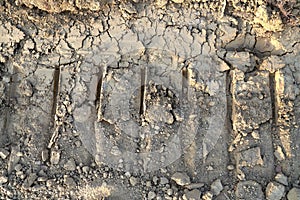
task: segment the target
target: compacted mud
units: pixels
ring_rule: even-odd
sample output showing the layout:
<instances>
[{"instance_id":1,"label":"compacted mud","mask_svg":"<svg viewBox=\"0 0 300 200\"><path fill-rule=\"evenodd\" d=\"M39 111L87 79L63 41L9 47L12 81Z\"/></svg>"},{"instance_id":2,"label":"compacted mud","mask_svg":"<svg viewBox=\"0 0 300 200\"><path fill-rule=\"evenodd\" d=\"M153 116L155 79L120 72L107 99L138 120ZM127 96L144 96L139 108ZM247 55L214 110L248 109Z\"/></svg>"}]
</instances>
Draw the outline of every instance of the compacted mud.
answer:
<instances>
[{"instance_id":1,"label":"compacted mud","mask_svg":"<svg viewBox=\"0 0 300 200\"><path fill-rule=\"evenodd\" d=\"M87 0L65 1L28 0L0 1L0 199L115 199L218 200L245 199L300 200L300 28L299 23L300 1L258 0L219 0L205 1L201 0L111 1Z\"/></svg>"}]
</instances>

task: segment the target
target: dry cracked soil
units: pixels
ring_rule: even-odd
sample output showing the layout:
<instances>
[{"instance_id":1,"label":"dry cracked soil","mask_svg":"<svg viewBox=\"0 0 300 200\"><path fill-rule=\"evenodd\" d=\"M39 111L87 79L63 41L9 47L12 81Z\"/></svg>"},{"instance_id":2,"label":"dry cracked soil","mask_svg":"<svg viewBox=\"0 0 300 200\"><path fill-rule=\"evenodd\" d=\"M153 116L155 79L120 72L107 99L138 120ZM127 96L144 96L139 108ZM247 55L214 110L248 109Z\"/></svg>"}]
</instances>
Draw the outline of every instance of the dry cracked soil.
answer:
<instances>
[{"instance_id":1,"label":"dry cracked soil","mask_svg":"<svg viewBox=\"0 0 300 200\"><path fill-rule=\"evenodd\" d=\"M200 200L281 200L300 200L300 195L300 4L300 0L153 0L111 1L93 0L0 0L0 199L67 199Z\"/></svg>"}]
</instances>

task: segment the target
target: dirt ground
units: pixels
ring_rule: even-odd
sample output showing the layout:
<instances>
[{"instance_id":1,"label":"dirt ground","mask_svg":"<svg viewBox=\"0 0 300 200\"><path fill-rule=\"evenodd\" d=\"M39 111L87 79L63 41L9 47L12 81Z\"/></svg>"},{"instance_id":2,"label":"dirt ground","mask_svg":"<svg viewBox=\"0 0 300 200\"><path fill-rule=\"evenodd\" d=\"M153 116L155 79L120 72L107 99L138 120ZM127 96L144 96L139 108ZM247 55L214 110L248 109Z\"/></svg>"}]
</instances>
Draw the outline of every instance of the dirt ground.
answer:
<instances>
[{"instance_id":1,"label":"dirt ground","mask_svg":"<svg viewBox=\"0 0 300 200\"><path fill-rule=\"evenodd\" d=\"M20 0L14 1L0 0L0 199L100 199L213 200L263 200L300 200L300 0L199 0L113 1L91 0Z\"/></svg>"}]
</instances>

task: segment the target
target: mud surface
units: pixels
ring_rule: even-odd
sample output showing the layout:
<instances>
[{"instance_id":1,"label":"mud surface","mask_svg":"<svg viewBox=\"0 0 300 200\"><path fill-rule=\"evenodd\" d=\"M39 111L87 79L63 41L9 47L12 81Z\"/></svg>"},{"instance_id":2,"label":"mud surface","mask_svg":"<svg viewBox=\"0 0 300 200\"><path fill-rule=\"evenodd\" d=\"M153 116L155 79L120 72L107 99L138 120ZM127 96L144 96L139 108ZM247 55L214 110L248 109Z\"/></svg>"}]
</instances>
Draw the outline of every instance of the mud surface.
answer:
<instances>
[{"instance_id":1,"label":"mud surface","mask_svg":"<svg viewBox=\"0 0 300 200\"><path fill-rule=\"evenodd\" d=\"M299 1L237 1L233 0L203 1L158 0L154 1L66 1L21 0L13 2L0 0L0 199L183 199L218 199L281 199L296 200L300 198L300 53Z\"/></svg>"}]
</instances>

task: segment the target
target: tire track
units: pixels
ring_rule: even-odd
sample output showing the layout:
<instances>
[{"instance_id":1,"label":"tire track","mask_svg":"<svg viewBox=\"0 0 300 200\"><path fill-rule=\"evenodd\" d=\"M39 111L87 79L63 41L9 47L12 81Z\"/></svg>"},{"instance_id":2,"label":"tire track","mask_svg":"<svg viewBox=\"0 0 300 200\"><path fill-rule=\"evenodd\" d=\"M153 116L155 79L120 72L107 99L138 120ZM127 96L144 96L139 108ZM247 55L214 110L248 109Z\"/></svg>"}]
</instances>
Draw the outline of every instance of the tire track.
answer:
<instances>
[{"instance_id":1,"label":"tire track","mask_svg":"<svg viewBox=\"0 0 300 200\"><path fill-rule=\"evenodd\" d=\"M274 175L274 168L273 145L271 131L272 133L272 103L269 77L269 73L264 71L257 71L247 74L235 68L231 73L232 85L231 83L233 101L232 106L232 118L234 139L229 150L233 153L236 164L236 174L239 181L236 191L236 199L250 198L254 198L253 194L248 193L242 189L244 185L252 185L256 192L256 198L265 198L262 189L266 183L272 179ZM251 181L249 180L255 180L256 182Z\"/></svg>"},{"instance_id":2,"label":"tire track","mask_svg":"<svg viewBox=\"0 0 300 200\"><path fill-rule=\"evenodd\" d=\"M300 174L300 156L299 149L300 145L299 136L299 120L300 113L298 108L300 100L299 96L296 95L297 89L296 81L290 68L291 67L285 67L285 68L276 72L275 75L276 113L278 116L276 121L277 129L277 134L280 141L277 147L275 152L276 156L278 162L281 167L282 172L290 176L292 181L297 180Z\"/></svg>"}]
</instances>

